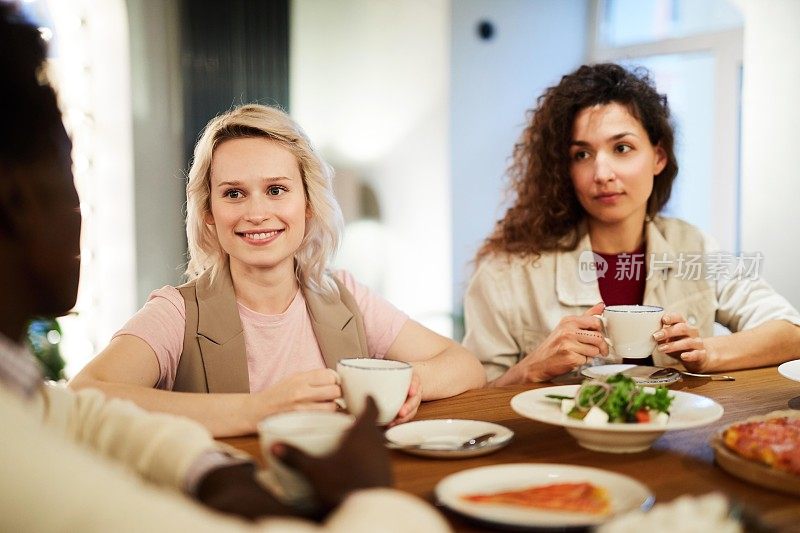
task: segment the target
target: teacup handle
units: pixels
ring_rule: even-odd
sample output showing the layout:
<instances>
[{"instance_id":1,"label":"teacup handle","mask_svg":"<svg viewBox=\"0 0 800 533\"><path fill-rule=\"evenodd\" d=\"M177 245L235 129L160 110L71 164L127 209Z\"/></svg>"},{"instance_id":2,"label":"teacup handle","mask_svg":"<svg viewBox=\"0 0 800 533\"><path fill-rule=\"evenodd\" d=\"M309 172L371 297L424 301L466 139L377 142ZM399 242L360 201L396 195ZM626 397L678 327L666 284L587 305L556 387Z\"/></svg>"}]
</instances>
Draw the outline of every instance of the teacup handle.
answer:
<instances>
[{"instance_id":1,"label":"teacup handle","mask_svg":"<svg viewBox=\"0 0 800 533\"><path fill-rule=\"evenodd\" d=\"M347 411L347 406L345 401L343 397L340 397L333 400L336 405L342 410ZM335 370L332 371L336 377L336 384L341 386L343 381L340 374Z\"/></svg>"},{"instance_id":2,"label":"teacup handle","mask_svg":"<svg viewBox=\"0 0 800 533\"><path fill-rule=\"evenodd\" d=\"M603 327L604 333L603 339L609 347L609 348L613 348L613 343L609 337L605 334L606 332L607 325L608 323L606 318L602 315L591 315L594 317L599 319L600 320Z\"/></svg>"},{"instance_id":3,"label":"teacup handle","mask_svg":"<svg viewBox=\"0 0 800 533\"><path fill-rule=\"evenodd\" d=\"M604 330L607 326L607 319L602 315L594 314L596 315L592 315L592 317L598 318L603 326Z\"/></svg>"}]
</instances>

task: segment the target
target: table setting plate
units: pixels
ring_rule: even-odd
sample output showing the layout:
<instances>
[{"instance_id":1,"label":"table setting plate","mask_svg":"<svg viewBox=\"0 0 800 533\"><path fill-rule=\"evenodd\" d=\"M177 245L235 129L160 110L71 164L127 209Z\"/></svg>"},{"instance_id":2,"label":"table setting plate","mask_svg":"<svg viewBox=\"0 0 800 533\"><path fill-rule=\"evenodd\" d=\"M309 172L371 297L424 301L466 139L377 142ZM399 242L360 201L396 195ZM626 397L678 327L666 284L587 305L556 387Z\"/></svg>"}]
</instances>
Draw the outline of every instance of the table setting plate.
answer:
<instances>
[{"instance_id":1,"label":"table setting plate","mask_svg":"<svg viewBox=\"0 0 800 533\"><path fill-rule=\"evenodd\" d=\"M507 445L513 437L514 432L502 425L483 421L463 419L434 419L413 421L395 426L385 431L385 438L388 445L400 446L422 444L431 448L397 448L401 451L419 456L452 459L474 457L491 453ZM483 445L474 449L451 449L470 439L491 432L496 434Z\"/></svg>"},{"instance_id":2,"label":"table setting plate","mask_svg":"<svg viewBox=\"0 0 800 533\"><path fill-rule=\"evenodd\" d=\"M610 364L587 367L580 372L583 376L594 379L603 379L619 373L634 380L637 384L644 385L668 385L678 381L682 378L679 373L672 374L668 376L660 378L651 378L650 375L662 369L658 367L629 364Z\"/></svg>"},{"instance_id":3,"label":"table setting plate","mask_svg":"<svg viewBox=\"0 0 800 533\"><path fill-rule=\"evenodd\" d=\"M648 509L654 503L654 496L645 485L627 476L595 468L558 464L519 463L487 466L470 469L455 473L442 479L435 488L437 502L451 511L486 524L516 528L574 528L596 526L616 515L637 509ZM502 504L481 504L468 501L461 498L469 494L519 490L531 487L570 482L588 482L605 489L610 499L610 513L605 515L520 507Z\"/></svg>"}]
</instances>

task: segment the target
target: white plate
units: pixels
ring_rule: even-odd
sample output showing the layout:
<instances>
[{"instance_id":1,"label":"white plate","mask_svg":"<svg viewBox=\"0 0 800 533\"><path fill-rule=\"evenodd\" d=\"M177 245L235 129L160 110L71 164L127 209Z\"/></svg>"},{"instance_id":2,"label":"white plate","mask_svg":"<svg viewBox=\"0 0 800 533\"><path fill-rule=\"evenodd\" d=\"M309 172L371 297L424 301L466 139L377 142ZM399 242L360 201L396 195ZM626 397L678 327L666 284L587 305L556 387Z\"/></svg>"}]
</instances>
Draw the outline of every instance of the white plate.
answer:
<instances>
[{"instance_id":1,"label":"white plate","mask_svg":"<svg viewBox=\"0 0 800 533\"><path fill-rule=\"evenodd\" d=\"M523 527L582 527L600 524L615 515L637 509L648 509L655 499L647 487L632 478L611 472L594 468L555 464L537 464L521 463L486 466L462 471L446 477L436 485L435 494L439 503L456 512L489 523ZM611 501L610 515L599 516L591 514L518 507L512 505L478 504L463 500L462 496L477 493L490 493L511 490L519 490L534 486L567 482L589 482L606 490Z\"/></svg>"},{"instance_id":2,"label":"white plate","mask_svg":"<svg viewBox=\"0 0 800 533\"><path fill-rule=\"evenodd\" d=\"M620 453L638 452L648 449L652 443L666 431L687 429L706 425L719 419L724 411L722 406L710 398L680 391L668 391L674 398L670 410L670 416L666 426L655 423L614 423L601 426L587 426L583 421L572 418L561 412L560 402L545 397L550 394L574 397L580 385L566 385L529 390L514 396L511 401L511 406L514 411L523 416L535 420L564 427L583 447L597 451Z\"/></svg>"},{"instance_id":3,"label":"white plate","mask_svg":"<svg viewBox=\"0 0 800 533\"><path fill-rule=\"evenodd\" d=\"M386 431L385 437L391 444L404 445L423 444L427 446L444 448L457 446L471 438L491 432L497 433L485 445L480 448L469 450L427 449L403 449L401 450L415 455L444 458L462 458L488 454L508 444L513 436L513 432L504 426L484 421L455 419L436 419L413 421L393 427Z\"/></svg>"},{"instance_id":4,"label":"white plate","mask_svg":"<svg viewBox=\"0 0 800 533\"><path fill-rule=\"evenodd\" d=\"M588 367L582 370L582 374L586 377L597 379L604 379L615 374L620 373L634 380L637 384L646 385L667 385L678 381L682 378L678 372L672 375L662 378L650 378L649 375L661 369L657 367L628 364L611 364Z\"/></svg>"},{"instance_id":5,"label":"white plate","mask_svg":"<svg viewBox=\"0 0 800 533\"><path fill-rule=\"evenodd\" d=\"M800 359L782 363L778 368L778 372L783 376L791 380L800 381Z\"/></svg>"}]
</instances>

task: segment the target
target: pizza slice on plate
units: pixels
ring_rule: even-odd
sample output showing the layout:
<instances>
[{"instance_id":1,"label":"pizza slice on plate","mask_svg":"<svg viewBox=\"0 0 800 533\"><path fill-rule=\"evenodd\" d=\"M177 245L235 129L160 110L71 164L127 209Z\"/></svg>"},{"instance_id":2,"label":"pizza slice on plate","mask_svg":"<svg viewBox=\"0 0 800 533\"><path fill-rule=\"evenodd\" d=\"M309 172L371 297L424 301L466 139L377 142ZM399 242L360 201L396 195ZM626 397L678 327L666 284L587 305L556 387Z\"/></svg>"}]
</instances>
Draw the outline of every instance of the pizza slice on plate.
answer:
<instances>
[{"instance_id":1,"label":"pizza slice on plate","mask_svg":"<svg viewBox=\"0 0 800 533\"><path fill-rule=\"evenodd\" d=\"M759 419L749 420L729 426L722 434L722 440L726 447L741 457L764 464L774 469L800 476L800 417L797 413L781 411L773 413Z\"/></svg>"},{"instance_id":2,"label":"pizza slice on plate","mask_svg":"<svg viewBox=\"0 0 800 533\"><path fill-rule=\"evenodd\" d=\"M500 504L531 508L537 508L558 511L565 511L601 515L609 514L610 508L610 501L606 490L587 482L573 482L534 486L518 490L479 494L472 494L461 496L465 500L473 503L486 504Z\"/></svg>"}]
</instances>

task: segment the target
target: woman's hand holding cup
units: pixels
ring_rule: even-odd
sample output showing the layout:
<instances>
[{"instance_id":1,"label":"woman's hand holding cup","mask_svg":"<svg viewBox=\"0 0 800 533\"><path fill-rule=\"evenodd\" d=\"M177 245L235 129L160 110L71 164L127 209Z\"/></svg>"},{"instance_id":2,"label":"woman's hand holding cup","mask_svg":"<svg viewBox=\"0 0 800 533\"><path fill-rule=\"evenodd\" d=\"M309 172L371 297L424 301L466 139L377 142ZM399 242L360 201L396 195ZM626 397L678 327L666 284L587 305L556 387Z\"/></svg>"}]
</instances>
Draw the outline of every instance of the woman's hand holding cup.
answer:
<instances>
[{"instance_id":1,"label":"woman's hand holding cup","mask_svg":"<svg viewBox=\"0 0 800 533\"><path fill-rule=\"evenodd\" d=\"M334 412L337 408L335 401L342 396L338 375L332 369L317 369L309 371L299 372L262 391L250 395L247 407L253 428L264 418L273 414L290 411L309 410Z\"/></svg>"},{"instance_id":2,"label":"woman's hand holding cup","mask_svg":"<svg viewBox=\"0 0 800 533\"><path fill-rule=\"evenodd\" d=\"M340 360L337 364L337 369L347 410L357 416L364 410L366 397L371 396L378 406L378 425L385 426L396 420L398 413L404 408L408 409L404 417L414 416L419 402L414 396L421 396L420 386L413 387L412 383L414 375L413 368L408 362L374 358L351 358Z\"/></svg>"},{"instance_id":3,"label":"woman's hand holding cup","mask_svg":"<svg viewBox=\"0 0 800 533\"><path fill-rule=\"evenodd\" d=\"M579 316L568 316L561 319L558 325L536 349L526 355L509 373L518 375L507 384L545 381L572 371L581 366L586 364L596 357L606 357L610 351L602 332L602 322L596 315L602 313L605 306L602 302L597 304Z\"/></svg>"},{"instance_id":4,"label":"woman's hand holding cup","mask_svg":"<svg viewBox=\"0 0 800 533\"><path fill-rule=\"evenodd\" d=\"M662 318L663 327L654 333L653 337L658 344L657 349L661 352L682 362L688 371L703 371L707 369L709 362L709 354L703 338L700 336L698 328L689 324L681 314L675 313L666 313Z\"/></svg>"},{"instance_id":5,"label":"woman's hand holding cup","mask_svg":"<svg viewBox=\"0 0 800 533\"><path fill-rule=\"evenodd\" d=\"M408 394L404 404L403 404L394 420L387 426L390 427L407 422L413 419L420 405L422 397L422 392L421 383L418 374L414 371L412 375L411 383L408 390Z\"/></svg>"}]
</instances>

